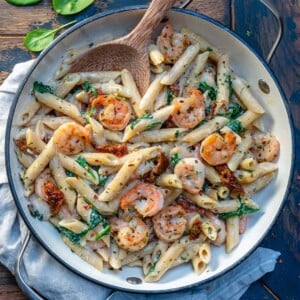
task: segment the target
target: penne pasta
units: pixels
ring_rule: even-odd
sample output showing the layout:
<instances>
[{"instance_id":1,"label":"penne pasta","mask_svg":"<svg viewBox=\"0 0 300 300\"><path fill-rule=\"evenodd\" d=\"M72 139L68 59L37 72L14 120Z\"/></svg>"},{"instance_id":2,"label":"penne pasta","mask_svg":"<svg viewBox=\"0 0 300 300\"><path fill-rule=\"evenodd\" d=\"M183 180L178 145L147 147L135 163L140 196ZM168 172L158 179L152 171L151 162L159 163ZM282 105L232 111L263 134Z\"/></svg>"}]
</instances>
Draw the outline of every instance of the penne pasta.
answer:
<instances>
[{"instance_id":1,"label":"penne pasta","mask_svg":"<svg viewBox=\"0 0 300 300\"><path fill-rule=\"evenodd\" d=\"M78 109L75 105L68 102L60 98L48 93L43 93L35 92L35 95L38 101L43 104L49 107L70 117L83 125L84 121Z\"/></svg>"},{"instance_id":2,"label":"penne pasta","mask_svg":"<svg viewBox=\"0 0 300 300\"><path fill-rule=\"evenodd\" d=\"M18 117L18 121L17 125L19 126L23 126L27 124L37 113L39 110L41 106L42 105L38 102L37 102L35 98L31 98L29 102L26 106L22 112Z\"/></svg>"},{"instance_id":3,"label":"penne pasta","mask_svg":"<svg viewBox=\"0 0 300 300\"><path fill-rule=\"evenodd\" d=\"M170 85L175 83L179 78L186 70L199 52L200 50L200 45L198 44L193 44L187 48L181 57L180 57L167 74L165 74L161 80L161 84L166 85Z\"/></svg>"},{"instance_id":4,"label":"penne pasta","mask_svg":"<svg viewBox=\"0 0 300 300\"><path fill-rule=\"evenodd\" d=\"M232 86L235 93L246 108L251 111L258 114L262 114L265 112L263 108L258 101L252 94L250 90L248 85L244 80L237 76L237 75L233 74L232 79Z\"/></svg>"},{"instance_id":5,"label":"penne pasta","mask_svg":"<svg viewBox=\"0 0 300 300\"><path fill-rule=\"evenodd\" d=\"M219 116L217 116L202 125L193 130L183 137L182 141L187 143L194 144L198 143L199 142L212 133L218 130L227 124L229 120L227 118Z\"/></svg>"},{"instance_id":6,"label":"penne pasta","mask_svg":"<svg viewBox=\"0 0 300 300\"><path fill-rule=\"evenodd\" d=\"M125 185L132 174L137 168L140 164L142 160L142 156L137 154L133 159L129 158L121 168L110 183L108 184L104 190L99 196L99 201L107 202L112 200L117 194Z\"/></svg>"},{"instance_id":7,"label":"penne pasta","mask_svg":"<svg viewBox=\"0 0 300 300\"><path fill-rule=\"evenodd\" d=\"M131 73L128 70L124 69L121 73L122 82L125 88L128 92L130 95L129 99L130 98L132 106L136 115L139 117L143 114L139 107L141 99L141 96L139 92L135 82L133 78Z\"/></svg>"},{"instance_id":8,"label":"penne pasta","mask_svg":"<svg viewBox=\"0 0 300 300\"><path fill-rule=\"evenodd\" d=\"M239 218L237 215L236 217L232 217L227 219L226 222L226 229L227 233L226 238L226 252L228 253L230 252L238 245L239 241Z\"/></svg>"}]
</instances>

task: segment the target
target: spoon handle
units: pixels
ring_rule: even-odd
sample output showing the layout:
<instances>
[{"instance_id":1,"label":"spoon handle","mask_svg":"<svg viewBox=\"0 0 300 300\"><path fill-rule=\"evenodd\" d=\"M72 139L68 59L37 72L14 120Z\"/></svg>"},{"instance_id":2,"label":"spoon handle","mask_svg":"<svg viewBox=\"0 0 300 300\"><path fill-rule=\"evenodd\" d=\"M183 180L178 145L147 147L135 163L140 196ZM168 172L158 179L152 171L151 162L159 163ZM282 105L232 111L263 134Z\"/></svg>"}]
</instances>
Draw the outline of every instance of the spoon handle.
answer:
<instances>
[{"instance_id":1,"label":"spoon handle","mask_svg":"<svg viewBox=\"0 0 300 300\"><path fill-rule=\"evenodd\" d=\"M177 0L152 0L142 19L129 35L128 34L127 39L131 46L136 46L140 49L141 45L146 46L150 40L153 30L158 26L166 11L170 9Z\"/></svg>"}]
</instances>

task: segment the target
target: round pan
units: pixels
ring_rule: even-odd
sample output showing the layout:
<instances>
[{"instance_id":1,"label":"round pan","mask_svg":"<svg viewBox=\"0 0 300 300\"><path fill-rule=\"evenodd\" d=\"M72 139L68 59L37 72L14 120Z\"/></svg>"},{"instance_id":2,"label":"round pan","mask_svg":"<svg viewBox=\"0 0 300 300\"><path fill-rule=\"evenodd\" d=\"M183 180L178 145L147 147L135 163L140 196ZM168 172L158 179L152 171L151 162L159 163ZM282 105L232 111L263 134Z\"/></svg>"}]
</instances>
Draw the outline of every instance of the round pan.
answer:
<instances>
[{"instance_id":1,"label":"round pan","mask_svg":"<svg viewBox=\"0 0 300 300\"><path fill-rule=\"evenodd\" d=\"M23 194L23 185L19 178L20 167L15 154L12 140L17 133L17 118L29 99L34 81L48 81L53 75L61 62L63 54L69 49L87 45L112 35L115 37L123 35L134 27L144 12L144 6L136 6L112 11L97 15L82 21L65 32L48 47L38 58L19 89L10 112L7 128L5 145L7 173L11 190L20 214L34 236L45 249L56 259L71 270L91 281L116 289L144 293L170 292L203 283L213 279L225 273L243 260L256 248L273 224L281 208L288 191L291 177L294 155L294 148L291 119L282 91L277 81L269 68L257 54L237 36L222 25L205 16L191 11L175 9L166 14L176 28L187 27L202 35L218 48L225 49L231 53L232 67L237 74L247 79L250 84L254 94L261 102L266 111L264 119L266 130L277 136L281 145L281 154L278 161L278 174L273 182L253 198L260 205L261 210L249 218L249 224L246 233L242 235L240 243L232 253L226 255L224 247L213 247L212 260L205 272L200 275L195 274L190 265L184 265L169 271L159 282L153 283L142 282L135 285L126 281L128 277L143 277L140 268L125 268L121 271L114 271L106 270L100 272L82 260L65 246L55 228L47 222L41 222L31 216L27 207L27 200ZM264 79L270 87L270 92L267 96L258 89L258 79Z\"/></svg>"}]
</instances>

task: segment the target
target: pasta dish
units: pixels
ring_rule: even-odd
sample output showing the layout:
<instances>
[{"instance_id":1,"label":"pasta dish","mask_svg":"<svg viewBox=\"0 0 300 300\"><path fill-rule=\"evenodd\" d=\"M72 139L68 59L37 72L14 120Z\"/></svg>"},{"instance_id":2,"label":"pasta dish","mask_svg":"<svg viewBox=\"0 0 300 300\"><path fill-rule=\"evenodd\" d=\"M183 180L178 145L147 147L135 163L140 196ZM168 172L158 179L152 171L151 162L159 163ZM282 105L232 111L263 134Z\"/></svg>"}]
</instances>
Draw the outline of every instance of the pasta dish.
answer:
<instances>
[{"instance_id":1,"label":"pasta dish","mask_svg":"<svg viewBox=\"0 0 300 300\"><path fill-rule=\"evenodd\" d=\"M224 247L227 253L234 251L247 227L247 219L260 208L251 197L271 182L277 171L276 160L279 154L280 145L276 137L265 131L261 119L265 112L263 107L253 93L248 83L232 70L229 53L213 46L201 36L186 28L176 32L171 23L166 23L157 39L149 47L152 80L145 94L141 96L131 73L127 70L69 73L71 63L87 49L75 49L68 52L53 79L48 82L34 82L32 97L19 118L19 131L14 140L17 157L23 167L20 175L24 185L24 193L28 200L28 206L33 217L50 222L57 230L65 244L85 261L101 271L104 267L120 271L123 266L142 267L145 282L158 282L168 270L189 262L196 274L201 274L212 260L211 247Z\"/></svg>"}]
</instances>

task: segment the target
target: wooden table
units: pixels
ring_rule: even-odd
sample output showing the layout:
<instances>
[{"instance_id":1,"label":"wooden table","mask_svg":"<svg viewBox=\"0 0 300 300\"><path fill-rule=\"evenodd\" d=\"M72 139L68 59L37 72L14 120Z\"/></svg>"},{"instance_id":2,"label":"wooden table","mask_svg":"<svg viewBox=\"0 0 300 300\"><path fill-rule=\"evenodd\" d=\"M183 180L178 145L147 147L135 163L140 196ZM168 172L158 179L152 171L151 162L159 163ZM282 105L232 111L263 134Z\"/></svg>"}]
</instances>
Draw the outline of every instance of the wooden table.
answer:
<instances>
[{"instance_id":1,"label":"wooden table","mask_svg":"<svg viewBox=\"0 0 300 300\"><path fill-rule=\"evenodd\" d=\"M281 214L272 229L260 245L271 248L282 253L274 272L266 275L260 281L253 284L242 298L245 299L300 299L300 270L299 266L300 256L299 246L300 218L299 203L300 187L300 154L297 150L293 181L289 195ZM67 22L74 19L81 20L97 13L113 8L136 4L144 4L149 1L127 0L96 0L94 4L83 12L75 16L66 17L57 15L52 9L50 0L44 1L38 5L30 7L16 7L8 4L5 0L0 0L0 85L16 63L24 61L36 56L24 49L23 40L26 32L39 26L51 28ZM280 45L270 65L282 86L285 93L293 118L296 141L296 149L300 148L300 79L299 75L300 53L300 41L299 37L300 27L300 0L271 0L283 18L284 28L284 34ZM244 39L261 54L266 54L273 42L276 25L274 19L258 0L236 0L234 13L235 25L234 31ZM234 0L217 0L213 1L201 0L194 0L188 8L201 12L221 22L227 26L230 26L230 10ZM18 287L13 277L5 267L0 265L0 300L9 299L26 299Z\"/></svg>"}]
</instances>

